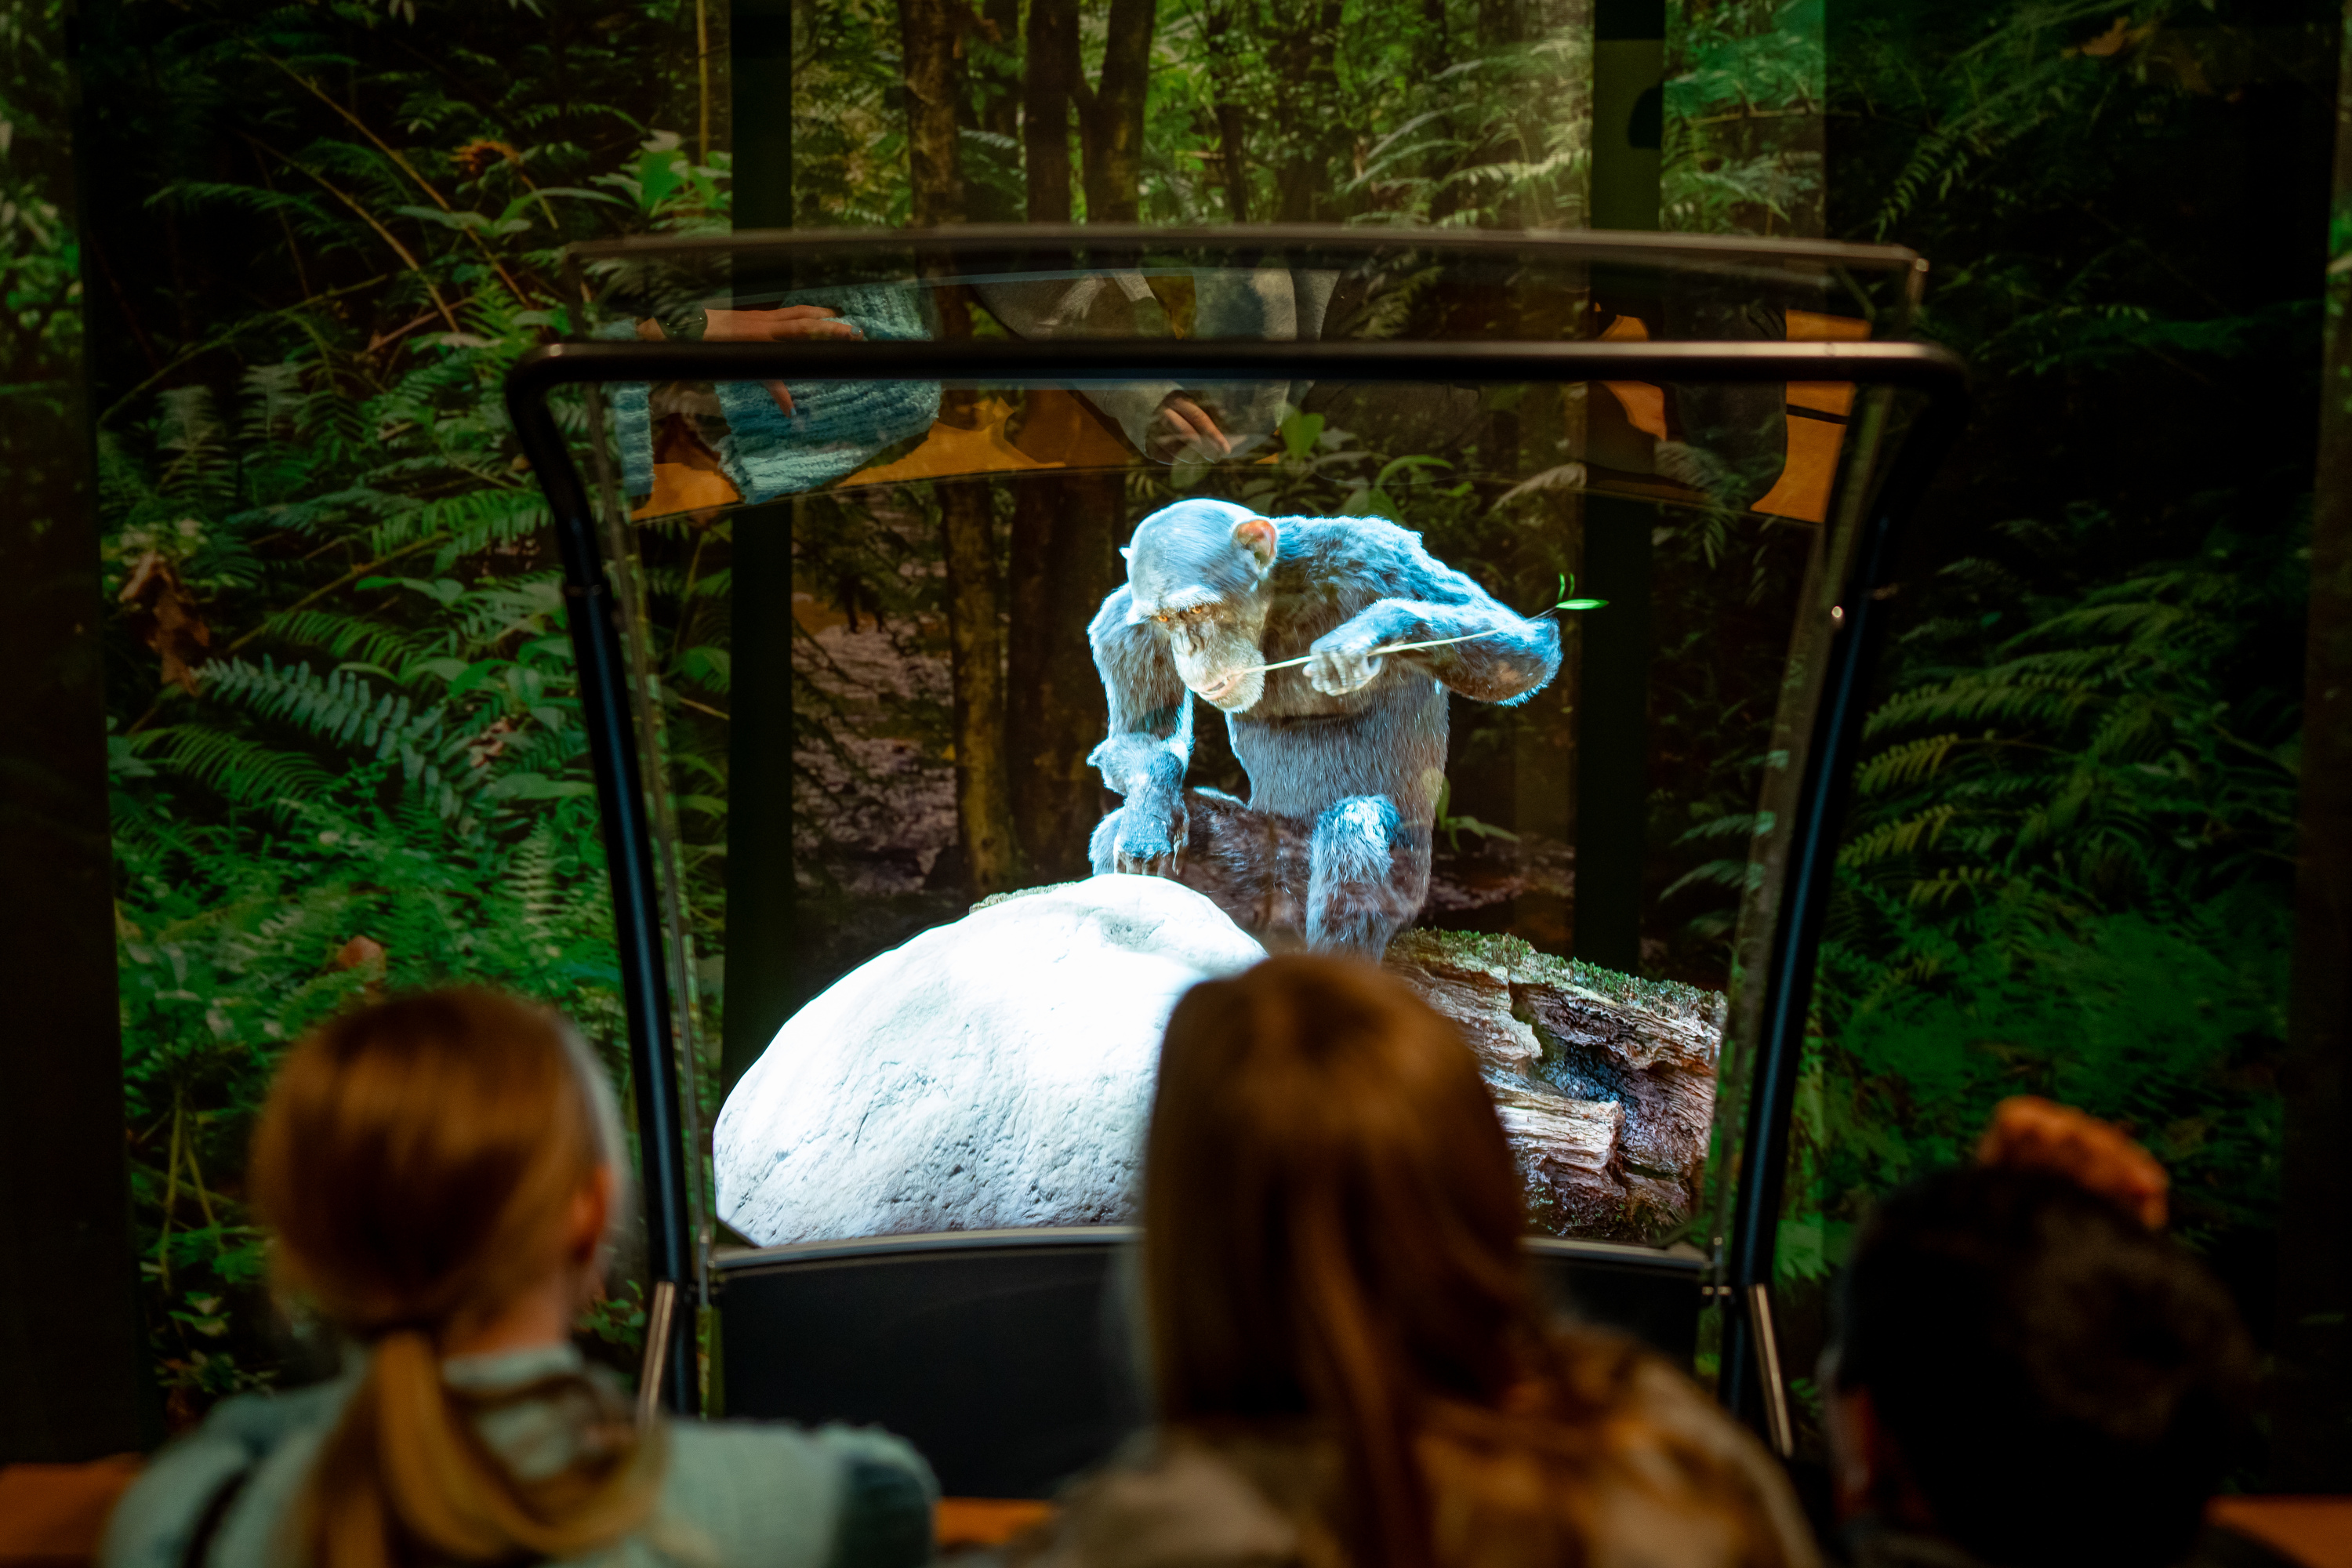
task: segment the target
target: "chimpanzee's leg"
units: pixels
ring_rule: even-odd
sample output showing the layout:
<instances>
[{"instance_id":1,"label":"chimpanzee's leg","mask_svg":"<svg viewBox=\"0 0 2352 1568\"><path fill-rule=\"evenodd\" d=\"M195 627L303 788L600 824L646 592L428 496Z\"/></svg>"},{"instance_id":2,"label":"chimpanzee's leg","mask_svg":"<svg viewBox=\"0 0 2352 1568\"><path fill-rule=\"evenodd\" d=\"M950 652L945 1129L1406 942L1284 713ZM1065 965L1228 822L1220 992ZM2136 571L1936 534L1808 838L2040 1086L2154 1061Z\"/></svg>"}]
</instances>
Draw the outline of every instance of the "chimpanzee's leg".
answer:
<instances>
[{"instance_id":1,"label":"chimpanzee's leg","mask_svg":"<svg viewBox=\"0 0 2352 1568\"><path fill-rule=\"evenodd\" d=\"M1402 821L1395 805L1385 795L1360 795L1339 801L1320 815L1312 836L1305 934L1311 950L1350 952L1378 963L1392 935L1414 917L1425 886L1428 849Z\"/></svg>"}]
</instances>

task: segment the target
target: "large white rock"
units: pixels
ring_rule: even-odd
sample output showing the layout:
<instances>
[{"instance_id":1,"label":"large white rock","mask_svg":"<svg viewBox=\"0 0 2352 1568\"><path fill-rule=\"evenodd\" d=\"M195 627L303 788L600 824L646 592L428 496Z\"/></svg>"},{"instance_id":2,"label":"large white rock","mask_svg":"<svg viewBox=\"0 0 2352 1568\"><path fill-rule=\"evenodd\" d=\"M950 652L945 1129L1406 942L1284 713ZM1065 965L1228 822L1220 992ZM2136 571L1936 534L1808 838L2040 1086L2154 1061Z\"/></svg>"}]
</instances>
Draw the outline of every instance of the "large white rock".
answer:
<instances>
[{"instance_id":1,"label":"large white rock","mask_svg":"<svg viewBox=\"0 0 2352 1568\"><path fill-rule=\"evenodd\" d=\"M740 1234L765 1245L870 1235L1122 1221L1128 1217L1163 1026L1177 998L1199 979L1241 971L1265 956L1263 948L1204 897L1166 879L1117 874L1015 896L922 934L855 970L793 1016L727 1099L713 1133L719 1214Z\"/></svg>"}]
</instances>

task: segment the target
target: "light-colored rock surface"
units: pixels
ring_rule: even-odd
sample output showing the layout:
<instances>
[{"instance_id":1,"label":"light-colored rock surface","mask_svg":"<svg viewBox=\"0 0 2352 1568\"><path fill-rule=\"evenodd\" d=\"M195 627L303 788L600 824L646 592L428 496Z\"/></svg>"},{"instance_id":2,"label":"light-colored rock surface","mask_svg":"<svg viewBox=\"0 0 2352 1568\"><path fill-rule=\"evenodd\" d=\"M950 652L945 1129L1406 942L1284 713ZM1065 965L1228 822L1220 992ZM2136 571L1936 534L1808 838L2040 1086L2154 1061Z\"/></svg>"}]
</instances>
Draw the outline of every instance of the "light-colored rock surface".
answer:
<instances>
[{"instance_id":1,"label":"light-colored rock surface","mask_svg":"<svg viewBox=\"0 0 2352 1568\"><path fill-rule=\"evenodd\" d=\"M730 1094L713 1131L719 1217L760 1244L923 1231L1115 1222L1127 1219L1161 1032L1176 999L1200 978L1239 971L1265 956L1262 948L1202 896L1164 879L1112 875L993 900L861 965L796 1014Z\"/></svg>"},{"instance_id":2,"label":"light-colored rock surface","mask_svg":"<svg viewBox=\"0 0 2352 1568\"><path fill-rule=\"evenodd\" d=\"M1264 951L1202 895L1163 879L1112 876L1002 897L865 963L795 1015L730 1097L714 1131L719 1216L761 1244L920 1231L1115 1222L1128 1218L1161 1031L1173 1003L1196 980L1248 967ZM1695 1209L1714 1100L1720 997L1553 958L1512 937L1415 930L1399 935L1385 963L1461 1028L1474 1048L1526 1179L1530 1219L1552 1233L1647 1240L1682 1225Z\"/></svg>"}]
</instances>

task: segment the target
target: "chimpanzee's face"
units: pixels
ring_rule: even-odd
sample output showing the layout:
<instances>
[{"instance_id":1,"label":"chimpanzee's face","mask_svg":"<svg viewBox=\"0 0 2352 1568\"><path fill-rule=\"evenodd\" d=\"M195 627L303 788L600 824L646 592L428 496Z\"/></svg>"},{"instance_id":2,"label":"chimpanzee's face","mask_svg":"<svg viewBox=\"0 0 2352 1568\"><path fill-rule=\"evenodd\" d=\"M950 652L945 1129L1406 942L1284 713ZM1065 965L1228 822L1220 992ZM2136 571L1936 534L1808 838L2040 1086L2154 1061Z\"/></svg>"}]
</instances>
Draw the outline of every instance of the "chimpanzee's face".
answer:
<instances>
[{"instance_id":1,"label":"chimpanzee's face","mask_svg":"<svg viewBox=\"0 0 2352 1568\"><path fill-rule=\"evenodd\" d=\"M1262 588L1231 597L1213 596L1196 587L1186 589L1157 606L1147 617L1163 631L1181 679L1189 689L1224 712L1244 712L1255 706L1263 694L1265 684L1263 641L1270 595Z\"/></svg>"},{"instance_id":2,"label":"chimpanzee's face","mask_svg":"<svg viewBox=\"0 0 2352 1568\"><path fill-rule=\"evenodd\" d=\"M1238 714L1255 707L1265 690L1263 642L1273 595L1267 582L1278 539L1275 524L1231 503L1195 501L1171 507L1143 521L1128 553L1133 621L1150 624L1163 635L1186 688L1223 710Z\"/></svg>"}]
</instances>

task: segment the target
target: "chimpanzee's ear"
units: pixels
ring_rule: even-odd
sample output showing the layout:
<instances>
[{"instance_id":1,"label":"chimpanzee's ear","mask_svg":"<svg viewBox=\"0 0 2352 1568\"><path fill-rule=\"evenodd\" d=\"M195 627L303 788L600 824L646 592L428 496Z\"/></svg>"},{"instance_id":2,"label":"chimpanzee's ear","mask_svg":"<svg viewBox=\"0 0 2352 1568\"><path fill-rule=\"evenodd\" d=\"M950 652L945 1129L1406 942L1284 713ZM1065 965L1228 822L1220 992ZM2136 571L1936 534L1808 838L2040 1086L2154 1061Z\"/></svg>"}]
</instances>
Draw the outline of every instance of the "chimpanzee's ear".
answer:
<instances>
[{"instance_id":1,"label":"chimpanzee's ear","mask_svg":"<svg viewBox=\"0 0 2352 1568\"><path fill-rule=\"evenodd\" d=\"M1275 522L1261 517L1250 517L1236 525L1233 535L1235 544L1254 556L1261 574L1272 565L1278 549L1278 530Z\"/></svg>"}]
</instances>

